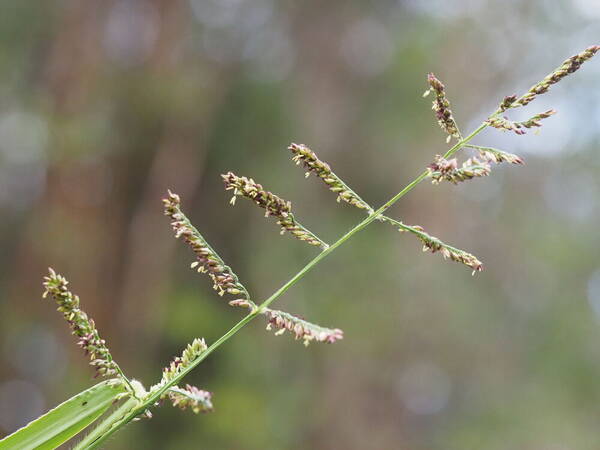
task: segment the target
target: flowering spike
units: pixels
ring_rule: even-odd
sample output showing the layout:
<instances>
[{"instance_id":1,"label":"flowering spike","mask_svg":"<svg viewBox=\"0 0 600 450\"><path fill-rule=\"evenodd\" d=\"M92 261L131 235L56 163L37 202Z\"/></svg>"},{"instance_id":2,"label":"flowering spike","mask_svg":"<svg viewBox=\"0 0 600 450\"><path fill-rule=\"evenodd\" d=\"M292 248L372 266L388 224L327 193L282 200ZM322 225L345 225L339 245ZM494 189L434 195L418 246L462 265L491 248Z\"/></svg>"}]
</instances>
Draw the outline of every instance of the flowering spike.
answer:
<instances>
[{"instance_id":1,"label":"flowering spike","mask_svg":"<svg viewBox=\"0 0 600 450\"><path fill-rule=\"evenodd\" d=\"M292 213L291 207L291 203L264 189L263 186L246 177L239 177L231 172L222 175L227 190L233 190L234 194L233 199L237 196L241 196L246 197L265 210L265 217L274 216L277 220L277 224L281 226L281 233L288 231L291 235L298 239L306 242L311 245L318 246L325 250L329 246L297 221Z\"/></svg>"},{"instance_id":2,"label":"flowering spike","mask_svg":"<svg viewBox=\"0 0 600 450\"><path fill-rule=\"evenodd\" d=\"M89 318L86 313L79 308L80 304L79 297L68 290L67 286L68 282L62 275L58 274L51 268L49 268L49 275L44 278L44 298L49 295L54 299L58 306L57 310L63 314L71 329L72 334L78 338L77 345L83 349L85 355L90 357L90 365L94 367L96 373L95 377L102 376L111 377L121 373L120 369L113 359L104 339L101 339L94 323L93 319Z\"/></svg>"},{"instance_id":3,"label":"flowering spike","mask_svg":"<svg viewBox=\"0 0 600 450\"><path fill-rule=\"evenodd\" d=\"M428 166L432 183L437 184L444 180L457 184L463 181L469 180L476 177L481 177L489 175L491 169L489 163L480 161L476 158L469 158L459 169L456 157L448 161L439 155L437 155L434 162Z\"/></svg>"},{"instance_id":4,"label":"flowering spike","mask_svg":"<svg viewBox=\"0 0 600 450\"><path fill-rule=\"evenodd\" d=\"M494 116L494 115L487 119L486 124L503 131L512 131L519 135L522 135L526 133L523 127L528 129L536 127L538 128L542 126L541 121L555 114L555 110L552 109L533 116L527 120L519 122L511 121L506 117Z\"/></svg>"},{"instance_id":5,"label":"flowering spike","mask_svg":"<svg viewBox=\"0 0 600 450\"><path fill-rule=\"evenodd\" d=\"M184 350L181 356L175 357L168 366L163 369L162 378L160 385L163 385L171 381L206 351L207 346L203 338L195 338ZM156 389L156 386L151 389Z\"/></svg>"},{"instance_id":6,"label":"flowering spike","mask_svg":"<svg viewBox=\"0 0 600 450\"><path fill-rule=\"evenodd\" d=\"M360 209L364 209L370 213L374 210L351 189L333 172L328 164L319 159L315 153L305 145L292 143L288 148L294 155L292 159L297 165L302 164L305 169L307 169L306 175L307 177L312 173L323 180L330 190L338 195L337 201L342 200Z\"/></svg>"},{"instance_id":7,"label":"flowering spike","mask_svg":"<svg viewBox=\"0 0 600 450\"><path fill-rule=\"evenodd\" d=\"M266 308L263 313L266 317L268 322L267 326L267 330L276 329L275 335L283 334L287 330L294 334L296 340L302 339L306 347L313 341L320 342L333 343L343 338L343 331L339 329L330 329L319 326L306 321L291 314L281 311Z\"/></svg>"},{"instance_id":8,"label":"flowering spike","mask_svg":"<svg viewBox=\"0 0 600 450\"><path fill-rule=\"evenodd\" d=\"M556 110L551 109L533 116L527 120L520 122L516 122L526 128L542 127L542 125L540 121L549 117L556 114Z\"/></svg>"},{"instance_id":9,"label":"flowering spike","mask_svg":"<svg viewBox=\"0 0 600 450\"><path fill-rule=\"evenodd\" d=\"M449 134L449 138L454 137L460 139L461 135L451 110L450 103L445 94L445 87L441 81L435 77L434 73L428 73L428 81L430 88L427 92L431 91L435 93L435 97L432 103L432 108L435 112L436 118L440 126L445 132Z\"/></svg>"},{"instance_id":10,"label":"flowering spike","mask_svg":"<svg viewBox=\"0 0 600 450\"><path fill-rule=\"evenodd\" d=\"M212 394L213 393L199 389L197 387L186 384L186 388L181 388L177 386L170 387L166 393L161 398L169 398L174 406L184 410L190 408L195 414L211 412L213 411Z\"/></svg>"},{"instance_id":11,"label":"flowering spike","mask_svg":"<svg viewBox=\"0 0 600 450\"><path fill-rule=\"evenodd\" d=\"M464 146L470 148L480 151L479 152L480 157L486 161L496 163L509 162L507 163L523 165L524 163L522 158L517 155L506 152L495 148L479 146L475 145L468 144Z\"/></svg>"},{"instance_id":12,"label":"flowering spike","mask_svg":"<svg viewBox=\"0 0 600 450\"><path fill-rule=\"evenodd\" d=\"M556 69L542 80L530 88L528 92L519 98L514 100L510 103L510 107L515 108L513 107L525 106L534 100L539 95L547 92L552 85L557 83L565 77L579 69L583 63L592 58L600 49L600 45L595 45L587 48L582 52L571 57L564 61L562 65ZM505 101L501 104L501 108L507 102Z\"/></svg>"},{"instance_id":13,"label":"flowering spike","mask_svg":"<svg viewBox=\"0 0 600 450\"><path fill-rule=\"evenodd\" d=\"M169 216L171 220L171 224L177 238L183 237L185 241L192 249L196 255L197 260L191 263L191 268L196 270L200 273L207 273L213 281L213 287L221 296L226 293L233 295L243 295L247 301L251 302L249 293L246 289L240 282L237 276L230 267L226 265L222 259L192 224L180 208L180 199L178 195L168 191L168 197L163 199L165 215Z\"/></svg>"},{"instance_id":14,"label":"flowering spike","mask_svg":"<svg viewBox=\"0 0 600 450\"><path fill-rule=\"evenodd\" d=\"M428 234L424 230L421 226L410 226L389 217L382 216L382 221L386 221L394 226L398 227L399 231L403 232L407 231L417 236L423 244L423 251L429 251L432 253L440 252L445 259L448 258L455 262L459 262L473 269L473 274L483 270L483 264L473 255L464 251L451 246L443 242L439 239Z\"/></svg>"},{"instance_id":15,"label":"flowering spike","mask_svg":"<svg viewBox=\"0 0 600 450\"><path fill-rule=\"evenodd\" d=\"M159 389L172 382L207 350L207 346L204 339L196 338L183 350L182 355L174 358L167 367L163 369L161 381L157 384L151 387L150 392L155 392ZM186 385L186 389L182 389L176 386L171 386L161 395L161 399L170 399L174 405L183 409L190 407L195 413L212 411L212 407L211 398L212 394L189 385Z\"/></svg>"}]
</instances>

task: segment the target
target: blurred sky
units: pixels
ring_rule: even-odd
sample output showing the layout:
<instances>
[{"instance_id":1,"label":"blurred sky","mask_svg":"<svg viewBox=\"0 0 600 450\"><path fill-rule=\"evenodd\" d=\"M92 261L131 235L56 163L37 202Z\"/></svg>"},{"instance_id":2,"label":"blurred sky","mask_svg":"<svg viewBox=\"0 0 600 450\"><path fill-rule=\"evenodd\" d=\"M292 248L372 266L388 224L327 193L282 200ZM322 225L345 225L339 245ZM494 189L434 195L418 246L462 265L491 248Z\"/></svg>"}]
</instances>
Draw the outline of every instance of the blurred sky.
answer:
<instances>
[{"instance_id":1,"label":"blurred sky","mask_svg":"<svg viewBox=\"0 0 600 450\"><path fill-rule=\"evenodd\" d=\"M288 143L306 143L366 200L379 207L448 147L423 94L429 70L444 82L462 131L473 130L507 94L522 93L573 54L600 42L600 2L596 0L523 0L288 2L265 0L103 0L0 3L0 289L0 437L93 383L90 369L52 303L41 300L41 281L49 265L66 276L126 372L148 386L159 380L161 368L196 335L213 342L241 317L211 290L209 281L189 270L192 253L174 239L159 201L169 187L181 195L184 210L259 300L267 297L315 255L315 249L277 233L277 227L246 201L231 209L219 175L229 170L251 177L292 202L298 218L330 243L362 218L360 211L338 203L322 184L289 162ZM600 153L600 61L592 61L512 117L519 120L553 107L559 113L545 121L541 132L519 136L488 129L474 141L516 153L526 159L523 167L494 167L491 176L459 185L422 183L389 213L481 258L487 270L471 278L469 269L421 251L418 241L383 224L374 224L340 248L280 299L277 307L346 332L340 344L304 347L289 336L273 337L257 319L193 372L188 381L214 393L215 413L198 417L164 405L152 419L128 427L110 442L109 448L306 449L479 449L576 450L597 448L600 395Z\"/></svg>"}]
</instances>

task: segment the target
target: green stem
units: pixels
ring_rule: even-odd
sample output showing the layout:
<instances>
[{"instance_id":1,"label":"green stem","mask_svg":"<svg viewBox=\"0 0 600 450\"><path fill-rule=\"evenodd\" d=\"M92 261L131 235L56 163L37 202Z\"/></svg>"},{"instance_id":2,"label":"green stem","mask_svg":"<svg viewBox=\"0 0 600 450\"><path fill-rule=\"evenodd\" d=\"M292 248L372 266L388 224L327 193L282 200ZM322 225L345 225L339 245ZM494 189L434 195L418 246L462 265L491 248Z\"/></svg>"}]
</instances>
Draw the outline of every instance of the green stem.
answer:
<instances>
[{"instance_id":1,"label":"green stem","mask_svg":"<svg viewBox=\"0 0 600 450\"><path fill-rule=\"evenodd\" d=\"M263 312L278 298L305 276L308 272L331 253L354 235L365 228L374 221L395 203L415 187L431 173L427 170L422 173L388 201L341 237L334 243L320 253L308 263L304 267L253 311L238 322L233 327L210 346L195 360L184 369L168 383L165 384L147 397L142 404L130 411L127 416L113 426L108 425L104 427L105 433L92 443L92 447L79 447L83 448L93 448L148 408L152 407L170 387L175 385L213 352L233 336L247 324ZM456 152L488 126L485 122L465 138L457 143L444 154L444 158L448 158ZM99 426L103 426L104 422Z\"/></svg>"},{"instance_id":2,"label":"green stem","mask_svg":"<svg viewBox=\"0 0 600 450\"><path fill-rule=\"evenodd\" d=\"M130 381L117 363L115 361L115 368L119 375L122 380L123 381L124 381L133 397L137 399L137 396L135 390L132 385Z\"/></svg>"},{"instance_id":3,"label":"green stem","mask_svg":"<svg viewBox=\"0 0 600 450\"><path fill-rule=\"evenodd\" d=\"M137 399L130 397L126 401L104 420L91 432L72 449L74 450L87 449L91 449L97 446L122 426L125 425L122 421L127 415L127 413L135 408L140 403Z\"/></svg>"}]
</instances>

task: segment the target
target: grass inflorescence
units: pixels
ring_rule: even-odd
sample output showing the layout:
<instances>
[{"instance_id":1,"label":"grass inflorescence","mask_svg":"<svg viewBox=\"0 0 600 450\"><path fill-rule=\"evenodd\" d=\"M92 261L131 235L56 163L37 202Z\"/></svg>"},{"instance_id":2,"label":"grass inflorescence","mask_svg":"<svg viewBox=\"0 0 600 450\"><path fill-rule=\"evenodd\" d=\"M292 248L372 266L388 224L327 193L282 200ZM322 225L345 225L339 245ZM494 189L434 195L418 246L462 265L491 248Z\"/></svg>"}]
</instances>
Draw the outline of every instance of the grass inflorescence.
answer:
<instances>
[{"instance_id":1,"label":"grass inflorescence","mask_svg":"<svg viewBox=\"0 0 600 450\"><path fill-rule=\"evenodd\" d=\"M271 309L270 305L331 253L357 233L374 222L390 224L400 231L416 236L426 252L439 253L445 258L465 265L475 273L483 270L483 264L477 257L430 235L420 226L406 224L383 213L421 182L428 179L436 185L445 181L455 184L491 175L494 164L507 163L520 166L524 163L520 156L496 148L474 144L472 140L488 127L523 135L527 129L537 128L556 111L550 110L536 114L523 121L512 121L506 115L512 109L526 106L568 75L576 71L600 50L600 46L594 45L571 57L521 96L515 94L504 97L496 110L468 135L462 134L452 112L445 87L435 75L428 73L426 94L434 94L432 107L439 126L455 143L442 155L435 156L432 163L418 176L384 204L376 209L364 200L306 145L293 143L288 147L296 164L303 166L308 177L312 173L337 195L337 201L349 204L365 212L368 216L329 246L293 216L290 202L265 189L251 178L241 177L229 172L222 176L227 190L233 191L232 203L239 197L245 197L264 210L266 216L275 218L282 231L317 248L321 251L287 282L263 302L255 302L234 271L223 260L181 210L181 199L170 190L163 201L165 215L169 217L176 238L182 238L196 256L190 267L211 277L214 288L221 297L227 294L231 305L245 308L247 314L219 339L209 346L200 338L195 339L163 369L161 380L147 390L137 381L128 379L113 359L106 343L100 336L93 321L80 307L80 299L68 289L66 279L52 270L44 280L44 297L51 295L85 353L89 356L96 375L113 378L129 388L119 399L126 399L115 412L101 421L98 427L81 442L77 448L93 448L99 446L110 436L131 421L143 416L150 417L150 409L167 400L177 407L198 413L213 411L212 396L210 392L188 385L182 388L177 384L214 351L258 316L266 318L268 329L274 329L276 335L288 332L307 345L312 342L334 343L345 336L340 329L322 327L284 311ZM477 153L460 163L457 154L462 148Z\"/></svg>"}]
</instances>

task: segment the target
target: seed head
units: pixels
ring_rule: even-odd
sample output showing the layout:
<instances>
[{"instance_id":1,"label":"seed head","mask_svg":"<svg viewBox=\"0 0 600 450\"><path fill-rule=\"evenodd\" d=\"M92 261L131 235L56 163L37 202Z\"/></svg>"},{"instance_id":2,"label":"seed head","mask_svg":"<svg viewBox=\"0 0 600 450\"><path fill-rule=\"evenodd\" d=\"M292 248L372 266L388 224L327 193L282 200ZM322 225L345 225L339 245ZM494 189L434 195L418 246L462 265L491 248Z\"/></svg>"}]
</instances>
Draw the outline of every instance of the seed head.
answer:
<instances>
[{"instance_id":1,"label":"seed head","mask_svg":"<svg viewBox=\"0 0 600 450\"><path fill-rule=\"evenodd\" d=\"M268 321L267 330L276 329L276 335L282 334L287 330L294 334L296 340L302 339L306 347L313 341L331 343L343 338L343 331L339 329L329 329L313 324L286 312L276 310L266 309L263 313L266 317Z\"/></svg>"},{"instance_id":2,"label":"seed head","mask_svg":"<svg viewBox=\"0 0 600 450\"><path fill-rule=\"evenodd\" d=\"M484 147L476 145L467 144L466 147L478 150L480 157L485 161L498 164L503 162L507 162L513 164L517 164L521 165L524 164L522 158L517 155L500 150L495 148L489 147Z\"/></svg>"},{"instance_id":3,"label":"seed head","mask_svg":"<svg viewBox=\"0 0 600 450\"><path fill-rule=\"evenodd\" d=\"M184 410L190 408L195 414L213 412L212 393L187 384L184 389L176 386L170 388L161 398L169 398L174 406Z\"/></svg>"},{"instance_id":4,"label":"seed head","mask_svg":"<svg viewBox=\"0 0 600 450\"><path fill-rule=\"evenodd\" d=\"M207 350L207 346L203 338L195 338L184 350L181 356L175 357L168 366L164 368L160 385L170 382Z\"/></svg>"},{"instance_id":5,"label":"seed head","mask_svg":"<svg viewBox=\"0 0 600 450\"><path fill-rule=\"evenodd\" d=\"M541 121L555 114L555 110L552 109L533 116L527 120L519 122L511 121L506 117L492 116L486 120L488 125L503 131L512 131L520 136L526 134L525 128L529 129L542 126Z\"/></svg>"},{"instance_id":6,"label":"seed head","mask_svg":"<svg viewBox=\"0 0 600 450\"><path fill-rule=\"evenodd\" d=\"M434 73L428 73L428 81L430 88L426 93L434 92L435 96L432 103L432 108L435 112L436 118L441 128L452 137L460 139L461 135L451 110L450 103L445 94L445 87L441 81L435 77Z\"/></svg>"},{"instance_id":7,"label":"seed head","mask_svg":"<svg viewBox=\"0 0 600 450\"><path fill-rule=\"evenodd\" d=\"M171 220L171 224L177 238L183 237L184 241L191 247L196 256L196 260L191 264L191 268L195 269L201 273L207 273L211 278L213 282L213 288L218 291L219 295L229 294L238 296L242 295L249 301L249 295L246 289L239 281L238 277L213 249L180 209L180 197L169 190L167 198L163 199L165 215L169 216Z\"/></svg>"},{"instance_id":8,"label":"seed head","mask_svg":"<svg viewBox=\"0 0 600 450\"><path fill-rule=\"evenodd\" d=\"M552 85L557 83L570 74L571 74L578 70L582 65L585 62L592 58L600 49L600 45L595 45L589 47L582 52L571 57L564 61L562 65L548 75L542 80L530 88L528 92L514 101L511 105L511 107L524 106L533 101L537 96L547 92Z\"/></svg>"},{"instance_id":9,"label":"seed head","mask_svg":"<svg viewBox=\"0 0 600 450\"><path fill-rule=\"evenodd\" d=\"M105 340L100 338L99 334L95 326L93 319L89 318L86 313L79 308L80 304L79 297L68 290L68 282L62 275L58 274L51 268L49 268L49 275L44 278L44 286L45 290L42 297L46 298L49 294L54 299L58 306L57 310L62 313L64 317L71 329L72 334L78 338L77 345L83 349L85 355L91 359L90 365L93 366L96 372L95 377L101 376L112 377L118 373L118 366L113 360Z\"/></svg>"},{"instance_id":10,"label":"seed head","mask_svg":"<svg viewBox=\"0 0 600 450\"><path fill-rule=\"evenodd\" d=\"M449 246L436 237L431 236L424 232L423 228L419 226L412 227L421 232L417 235L423 244L423 252L429 251L433 253L439 252L446 259L461 263L473 269L472 275L483 270L483 264L473 255L462 250Z\"/></svg>"},{"instance_id":11,"label":"seed head","mask_svg":"<svg viewBox=\"0 0 600 450\"><path fill-rule=\"evenodd\" d=\"M542 125L540 121L549 117L556 114L556 110L551 109L533 116L527 120L517 123L525 128L541 127Z\"/></svg>"},{"instance_id":12,"label":"seed head","mask_svg":"<svg viewBox=\"0 0 600 450\"><path fill-rule=\"evenodd\" d=\"M489 175L491 169L489 163L480 161L474 157L469 159L462 164L462 167L458 168L458 164L456 158L449 160L445 159L439 155L437 155L434 162L428 166L433 184L438 184L442 181L445 180L455 184L477 177L481 177Z\"/></svg>"},{"instance_id":13,"label":"seed head","mask_svg":"<svg viewBox=\"0 0 600 450\"><path fill-rule=\"evenodd\" d=\"M473 274L483 270L483 264L473 255L464 251L451 246L441 241L441 240L426 233L422 227L417 225L411 226L386 216L382 216L383 220L397 227L400 232L409 232L418 237L423 244L423 251L429 251L433 253L439 252L445 259L448 258L454 261L464 264L473 269Z\"/></svg>"},{"instance_id":14,"label":"seed head","mask_svg":"<svg viewBox=\"0 0 600 450\"><path fill-rule=\"evenodd\" d=\"M234 204L237 196L242 196L252 201L258 206L265 210L265 217L274 216L277 220L277 224L280 225L282 234L288 232L297 239L304 241L311 245L318 246L324 249L329 246L321 240L297 221L292 213L291 203L270 192L265 190L262 185L256 183L253 179L245 177L239 177L231 172L222 175L227 190L233 190L234 194L230 203Z\"/></svg>"},{"instance_id":15,"label":"seed head","mask_svg":"<svg viewBox=\"0 0 600 450\"><path fill-rule=\"evenodd\" d=\"M301 164L307 170L306 174L307 178L312 172L318 177L328 186L330 190L334 192L338 195L337 202L343 201L352 205L360 209L364 209L371 213L373 209L352 190L333 172L328 164L319 159L315 153L305 145L292 143L288 148L294 155L292 159L297 165Z\"/></svg>"}]
</instances>

